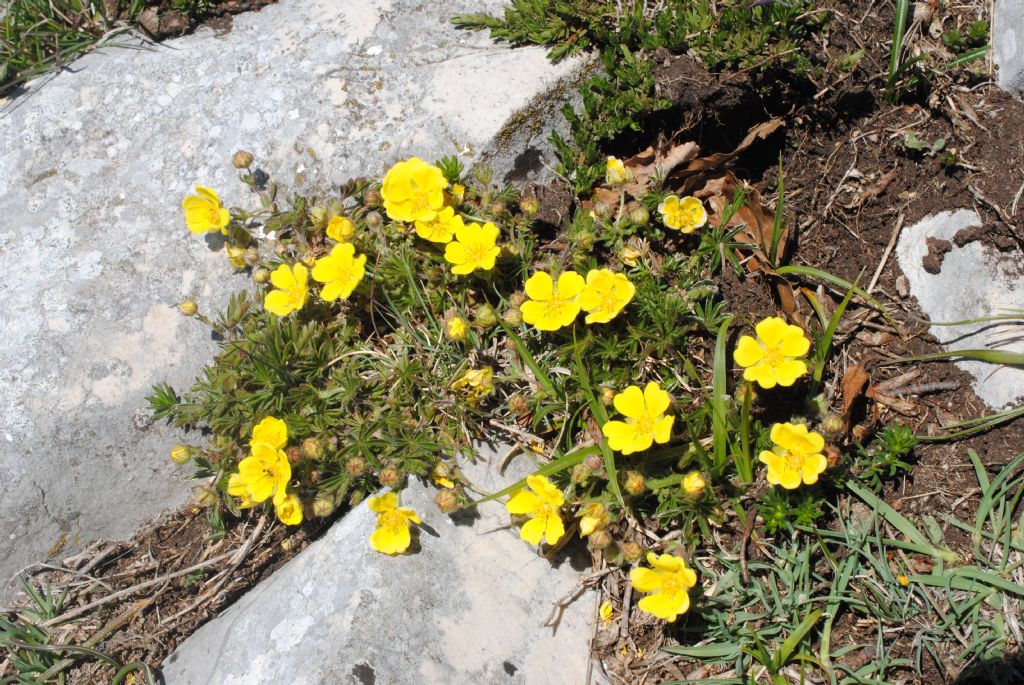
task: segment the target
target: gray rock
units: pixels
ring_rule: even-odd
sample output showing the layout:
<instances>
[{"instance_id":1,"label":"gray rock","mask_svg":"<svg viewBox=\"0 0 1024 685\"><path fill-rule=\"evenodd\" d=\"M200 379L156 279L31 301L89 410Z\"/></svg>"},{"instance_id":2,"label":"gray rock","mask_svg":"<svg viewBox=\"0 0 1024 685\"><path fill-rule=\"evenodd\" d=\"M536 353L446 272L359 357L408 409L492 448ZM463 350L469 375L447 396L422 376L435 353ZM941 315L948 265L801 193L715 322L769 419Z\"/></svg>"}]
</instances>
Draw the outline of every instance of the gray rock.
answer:
<instances>
[{"instance_id":1,"label":"gray rock","mask_svg":"<svg viewBox=\"0 0 1024 685\"><path fill-rule=\"evenodd\" d=\"M478 519L452 521L432 504L433 490L414 482L402 495L403 506L410 506L422 516L425 525L414 542L415 552L390 558L372 550L367 542L376 518L363 503L344 517L323 537L182 643L162 666L167 685L362 684L470 685L512 683L551 685L585 684L596 599L590 591L564 609L556 631L543 626L554 605L576 589L585 560L568 560L554 566L518 537L501 502L481 504ZM464 471L481 490L494 491L512 479L494 478L492 469L467 467ZM529 473L533 465L520 456L512 464L513 478ZM487 453L493 470L494 452Z\"/></svg>"},{"instance_id":2,"label":"gray rock","mask_svg":"<svg viewBox=\"0 0 1024 685\"><path fill-rule=\"evenodd\" d=\"M997 0L995 4L992 37L995 61L999 68L997 80L1000 86L1024 99L1024 0Z\"/></svg>"},{"instance_id":3,"label":"gray rock","mask_svg":"<svg viewBox=\"0 0 1024 685\"><path fill-rule=\"evenodd\" d=\"M960 230L982 225L976 211L962 209L929 216L904 231L897 247L898 261L922 310L931 321L948 323L1024 310L1024 274L1021 270L1019 252L1001 252L977 240L957 246L955 239ZM929 331L948 349L993 349L1024 352L1024 337L1020 323L994 324L989 323L958 326L932 326ZM1001 409L1024 395L1024 369L994 365L975 361L958 361L956 365L974 375L974 392L992 408ZM925 259L929 252L928 238L951 243L935 274L925 269Z\"/></svg>"},{"instance_id":4,"label":"gray rock","mask_svg":"<svg viewBox=\"0 0 1024 685\"><path fill-rule=\"evenodd\" d=\"M51 553L67 552L90 538L127 535L144 519L183 502L188 492L166 455L181 434L149 420L144 398L153 384L164 380L185 388L216 350L208 331L174 311L179 300L193 295L205 311L219 308L247 279L232 274L224 257L185 229L180 203L196 182L215 187L227 205L254 207L229 162L236 148L250 149L261 167L288 188L322 192L351 177L380 173L395 161L415 154L431 160L457 151L472 165L488 149L496 166L531 171L497 137L510 121L550 116L553 108L537 106L569 92L580 62L550 65L541 49L512 50L493 44L486 34L454 30L448 19L459 12L499 10L499 0L448 0L426 4L413 0L283 0L260 11L237 16L226 35L208 29L145 51L108 48L89 54L7 104L0 125L0 429L0 579ZM532 121L538 134L520 144L542 143L545 121Z\"/></svg>"}]
</instances>

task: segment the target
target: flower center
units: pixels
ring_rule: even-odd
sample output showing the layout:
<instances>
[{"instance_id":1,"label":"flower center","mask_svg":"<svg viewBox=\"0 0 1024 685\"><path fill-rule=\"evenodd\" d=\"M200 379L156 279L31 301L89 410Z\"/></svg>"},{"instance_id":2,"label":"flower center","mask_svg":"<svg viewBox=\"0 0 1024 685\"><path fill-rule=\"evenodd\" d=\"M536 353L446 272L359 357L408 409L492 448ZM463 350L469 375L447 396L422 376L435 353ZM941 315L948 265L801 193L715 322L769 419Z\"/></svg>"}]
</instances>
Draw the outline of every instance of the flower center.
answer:
<instances>
[{"instance_id":1,"label":"flower center","mask_svg":"<svg viewBox=\"0 0 1024 685\"><path fill-rule=\"evenodd\" d=\"M481 243L478 243L466 246L468 262L478 263L482 261L488 249Z\"/></svg>"},{"instance_id":2,"label":"flower center","mask_svg":"<svg viewBox=\"0 0 1024 685\"><path fill-rule=\"evenodd\" d=\"M421 190L415 190L410 197L410 204L415 212L422 212L429 209L429 194Z\"/></svg>"},{"instance_id":3,"label":"flower center","mask_svg":"<svg viewBox=\"0 0 1024 685\"><path fill-rule=\"evenodd\" d=\"M786 466L788 470L797 471L802 471L804 462L803 455L787 450L785 456Z\"/></svg>"},{"instance_id":4,"label":"flower center","mask_svg":"<svg viewBox=\"0 0 1024 685\"><path fill-rule=\"evenodd\" d=\"M767 346L765 350L763 363L772 367L776 367L786 360L779 346Z\"/></svg>"},{"instance_id":5,"label":"flower center","mask_svg":"<svg viewBox=\"0 0 1024 685\"><path fill-rule=\"evenodd\" d=\"M603 311L610 312L614 311L618 309L618 300L613 292L609 292L601 299L600 307Z\"/></svg>"},{"instance_id":6,"label":"flower center","mask_svg":"<svg viewBox=\"0 0 1024 685\"><path fill-rule=\"evenodd\" d=\"M645 434L649 434L654 432L655 425L656 423L655 418L646 413L644 413L640 418L636 419L634 424L638 433Z\"/></svg>"},{"instance_id":7,"label":"flower center","mask_svg":"<svg viewBox=\"0 0 1024 685\"><path fill-rule=\"evenodd\" d=\"M398 510L393 510L380 515L379 526L389 529L391 531L398 531L405 527L405 518Z\"/></svg>"},{"instance_id":8,"label":"flower center","mask_svg":"<svg viewBox=\"0 0 1024 685\"><path fill-rule=\"evenodd\" d=\"M544 316L550 318L559 317L565 304L565 300L559 298L557 292L552 295L551 299L547 300L544 307Z\"/></svg>"},{"instance_id":9,"label":"flower center","mask_svg":"<svg viewBox=\"0 0 1024 685\"><path fill-rule=\"evenodd\" d=\"M661 593L667 595L675 595L681 588L678 578L674 575L669 576L663 576L663 580L661 589Z\"/></svg>"}]
</instances>

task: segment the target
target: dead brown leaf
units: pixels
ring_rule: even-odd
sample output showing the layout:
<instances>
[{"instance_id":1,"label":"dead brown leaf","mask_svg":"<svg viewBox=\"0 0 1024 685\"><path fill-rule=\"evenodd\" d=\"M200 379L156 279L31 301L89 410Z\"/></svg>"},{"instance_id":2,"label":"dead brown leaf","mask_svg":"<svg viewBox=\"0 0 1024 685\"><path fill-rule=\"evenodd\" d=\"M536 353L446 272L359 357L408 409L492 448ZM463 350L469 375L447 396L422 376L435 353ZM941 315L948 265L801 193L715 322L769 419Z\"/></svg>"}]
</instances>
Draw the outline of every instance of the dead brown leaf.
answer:
<instances>
[{"instance_id":1,"label":"dead brown leaf","mask_svg":"<svg viewBox=\"0 0 1024 685\"><path fill-rule=\"evenodd\" d=\"M900 414L909 418L918 417L921 413L922 409L919 405L894 397L883 394L879 392L876 386L870 386L866 392L866 396L878 403Z\"/></svg>"},{"instance_id":2,"label":"dead brown leaf","mask_svg":"<svg viewBox=\"0 0 1024 685\"><path fill-rule=\"evenodd\" d=\"M855 364L847 369L843 377L842 384L843 412L844 433L849 431L853 407L863 393L864 389L870 378L869 374L862 364Z\"/></svg>"},{"instance_id":3,"label":"dead brown leaf","mask_svg":"<svg viewBox=\"0 0 1024 685\"><path fill-rule=\"evenodd\" d=\"M733 151L726 153L717 153L696 159L685 168L675 173L682 179L708 170L719 168L736 157L758 140L762 140L768 137L784 124L784 118L775 118L753 126L744 138Z\"/></svg>"},{"instance_id":4,"label":"dead brown leaf","mask_svg":"<svg viewBox=\"0 0 1024 685\"><path fill-rule=\"evenodd\" d=\"M659 154L654 148L650 147L625 161L624 165L632 173L633 181L624 185L625 191L634 197L640 197L647 193L651 182L659 173L663 176L667 176L682 164L692 161L700 154L700 147L695 142L687 142L674 146L663 154Z\"/></svg>"}]
</instances>

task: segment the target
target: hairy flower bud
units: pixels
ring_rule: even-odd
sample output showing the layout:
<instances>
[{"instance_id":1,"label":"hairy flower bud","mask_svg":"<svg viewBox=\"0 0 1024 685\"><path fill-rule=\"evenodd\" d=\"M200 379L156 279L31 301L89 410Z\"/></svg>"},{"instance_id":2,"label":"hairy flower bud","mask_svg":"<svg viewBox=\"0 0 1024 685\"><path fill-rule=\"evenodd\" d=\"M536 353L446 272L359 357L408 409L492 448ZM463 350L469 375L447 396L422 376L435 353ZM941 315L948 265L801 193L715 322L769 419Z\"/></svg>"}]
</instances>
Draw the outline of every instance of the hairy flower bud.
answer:
<instances>
[{"instance_id":1,"label":"hairy flower bud","mask_svg":"<svg viewBox=\"0 0 1024 685\"><path fill-rule=\"evenodd\" d=\"M381 194L375 190L369 190L364 195L364 205L369 208L375 208L381 205Z\"/></svg>"},{"instance_id":2,"label":"hairy flower bud","mask_svg":"<svg viewBox=\"0 0 1024 685\"><path fill-rule=\"evenodd\" d=\"M246 265L250 266L254 266L258 263L260 258L259 251L254 247L249 247L244 251L243 259Z\"/></svg>"},{"instance_id":3,"label":"hairy flower bud","mask_svg":"<svg viewBox=\"0 0 1024 685\"><path fill-rule=\"evenodd\" d=\"M820 430L826 439L835 440L841 436L845 428L843 418L835 413L828 413L822 420L820 424Z\"/></svg>"},{"instance_id":4,"label":"hairy flower bud","mask_svg":"<svg viewBox=\"0 0 1024 685\"><path fill-rule=\"evenodd\" d=\"M615 393L611 387L607 386L601 386L599 390L599 397L602 404L607 407L612 405Z\"/></svg>"},{"instance_id":5,"label":"hairy flower bud","mask_svg":"<svg viewBox=\"0 0 1024 685\"><path fill-rule=\"evenodd\" d=\"M455 511L459 508L458 495L453 489L441 489L434 498L435 505L444 513L451 513Z\"/></svg>"},{"instance_id":6,"label":"hairy flower bud","mask_svg":"<svg viewBox=\"0 0 1024 685\"><path fill-rule=\"evenodd\" d=\"M331 515L334 511L336 507L332 498L331 498L321 496L314 499L311 507L313 516L320 518L325 518Z\"/></svg>"},{"instance_id":7,"label":"hairy flower bud","mask_svg":"<svg viewBox=\"0 0 1024 685\"><path fill-rule=\"evenodd\" d=\"M258 284L265 284L270 282L271 272L267 269L263 268L259 268L253 271L253 277L254 281Z\"/></svg>"},{"instance_id":8,"label":"hairy flower bud","mask_svg":"<svg viewBox=\"0 0 1024 685\"><path fill-rule=\"evenodd\" d=\"M593 206L592 212L595 217L599 219L608 219L612 214L612 207L609 203L602 201L598 201Z\"/></svg>"},{"instance_id":9,"label":"hairy flower bud","mask_svg":"<svg viewBox=\"0 0 1024 685\"><path fill-rule=\"evenodd\" d=\"M196 302L190 298L180 303L179 310L182 314L189 317L194 316L198 313L198 306Z\"/></svg>"},{"instance_id":10,"label":"hairy flower bud","mask_svg":"<svg viewBox=\"0 0 1024 685\"><path fill-rule=\"evenodd\" d=\"M345 468L348 475L353 478L360 476L366 471L366 461L360 457L350 457L345 463Z\"/></svg>"},{"instance_id":11,"label":"hairy flower bud","mask_svg":"<svg viewBox=\"0 0 1024 685\"><path fill-rule=\"evenodd\" d=\"M401 483L401 472L393 465L388 465L383 468L378 475L378 479L383 486L391 488L395 488Z\"/></svg>"},{"instance_id":12,"label":"hairy flower bud","mask_svg":"<svg viewBox=\"0 0 1024 685\"><path fill-rule=\"evenodd\" d=\"M234 153L232 160L232 164L235 168L240 170L249 168L252 164L254 160L253 154L245 150L239 150Z\"/></svg>"},{"instance_id":13,"label":"hairy flower bud","mask_svg":"<svg viewBox=\"0 0 1024 685\"><path fill-rule=\"evenodd\" d=\"M315 460L321 458L323 454L322 444L315 438L309 437L302 442L302 452L305 457Z\"/></svg>"},{"instance_id":14,"label":"hairy flower bud","mask_svg":"<svg viewBox=\"0 0 1024 685\"><path fill-rule=\"evenodd\" d=\"M519 307L511 307L502 314L502 319L509 325L515 327L521 325L523 321L522 313Z\"/></svg>"},{"instance_id":15,"label":"hairy flower bud","mask_svg":"<svg viewBox=\"0 0 1024 685\"><path fill-rule=\"evenodd\" d=\"M585 458L584 463L591 471L591 472L595 472L601 469L603 465L603 461L601 457L597 455L592 454Z\"/></svg>"},{"instance_id":16,"label":"hairy flower bud","mask_svg":"<svg viewBox=\"0 0 1024 685\"><path fill-rule=\"evenodd\" d=\"M205 507L214 505L218 502L219 498L218 494L213 490L205 487L198 490L195 495L194 498L196 505Z\"/></svg>"},{"instance_id":17,"label":"hairy flower bud","mask_svg":"<svg viewBox=\"0 0 1024 685\"><path fill-rule=\"evenodd\" d=\"M592 474L592 471L583 463L579 463L574 466L572 470L572 476L573 480L580 484L584 484L588 481Z\"/></svg>"},{"instance_id":18,"label":"hairy flower bud","mask_svg":"<svg viewBox=\"0 0 1024 685\"><path fill-rule=\"evenodd\" d=\"M365 222L368 228L375 230L380 229L383 225L383 218L379 212L370 212L365 218Z\"/></svg>"},{"instance_id":19,"label":"hairy flower bud","mask_svg":"<svg viewBox=\"0 0 1024 685\"><path fill-rule=\"evenodd\" d=\"M529 404L523 396L519 394L513 394L508 401L508 406L511 413L517 416L523 416L529 414Z\"/></svg>"},{"instance_id":20,"label":"hairy flower bud","mask_svg":"<svg viewBox=\"0 0 1024 685\"><path fill-rule=\"evenodd\" d=\"M484 329L489 329L497 324L497 316L493 308L490 305L484 304L477 307L474 312L474 320L477 325Z\"/></svg>"},{"instance_id":21,"label":"hairy flower bud","mask_svg":"<svg viewBox=\"0 0 1024 685\"><path fill-rule=\"evenodd\" d=\"M191 458L191 449L189 446L182 444L178 444L171 450L170 455L171 459L176 463L180 465L187 463Z\"/></svg>"},{"instance_id":22,"label":"hairy flower bud","mask_svg":"<svg viewBox=\"0 0 1024 685\"><path fill-rule=\"evenodd\" d=\"M632 209L629 214L629 220L635 225L639 227L647 226L650 220L650 215L648 210L644 206L639 206Z\"/></svg>"},{"instance_id":23,"label":"hairy flower bud","mask_svg":"<svg viewBox=\"0 0 1024 685\"><path fill-rule=\"evenodd\" d=\"M643 548L635 542L630 541L623 544L622 546L624 555L630 563L634 563L640 559L643 555Z\"/></svg>"},{"instance_id":24,"label":"hairy flower bud","mask_svg":"<svg viewBox=\"0 0 1024 685\"><path fill-rule=\"evenodd\" d=\"M519 203L519 207L522 212L528 216L532 216L536 215L540 208L540 203L536 197L525 197L520 199Z\"/></svg>"},{"instance_id":25,"label":"hairy flower bud","mask_svg":"<svg viewBox=\"0 0 1024 685\"><path fill-rule=\"evenodd\" d=\"M507 211L507 207L506 203L500 200L494 200L490 205L488 209L491 213L495 215L499 215L503 214Z\"/></svg>"},{"instance_id":26,"label":"hairy flower bud","mask_svg":"<svg viewBox=\"0 0 1024 685\"><path fill-rule=\"evenodd\" d=\"M706 482L699 471L694 470L685 475L682 482L682 488L686 495L693 499L699 498L703 493L706 488Z\"/></svg>"},{"instance_id":27,"label":"hairy flower bud","mask_svg":"<svg viewBox=\"0 0 1024 685\"><path fill-rule=\"evenodd\" d=\"M286 448L285 452L289 462L293 464L297 463L302 460L303 456L303 450L296 446Z\"/></svg>"},{"instance_id":28,"label":"hairy flower bud","mask_svg":"<svg viewBox=\"0 0 1024 685\"><path fill-rule=\"evenodd\" d=\"M635 496L642 494L646 488L646 481L642 474L638 472L630 470L625 472L623 486L628 494Z\"/></svg>"},{"instance_id":29,"label":"hairy flower bud","mask_svg":"<svg viewBox=\"0 0 1024 685\"><path fill-rule=\"evenodd\" d=\"M595 549L602 549L607 548L610 543L611 545L612 538L606 529L602 528L594 531L588 536L588 543L590 548Z\"/></svg>"}]
</instances>

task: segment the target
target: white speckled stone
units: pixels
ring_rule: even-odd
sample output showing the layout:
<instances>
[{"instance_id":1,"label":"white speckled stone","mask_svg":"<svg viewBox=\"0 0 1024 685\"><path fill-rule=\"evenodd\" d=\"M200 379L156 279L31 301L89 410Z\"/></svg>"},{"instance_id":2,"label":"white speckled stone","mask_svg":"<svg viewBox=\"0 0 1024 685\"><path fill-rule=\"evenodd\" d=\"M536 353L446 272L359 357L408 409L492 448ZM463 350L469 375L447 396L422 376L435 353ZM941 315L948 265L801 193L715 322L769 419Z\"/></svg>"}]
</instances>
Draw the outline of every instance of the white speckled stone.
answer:
<instances>
[{"instance_id":1,"label":"white speckled stone","mask_svg":"<svg viewBox=\"0 0 1024 685\"><path fill-rule=\"evenodd\" d=\"M997 79L1000 86L1014 93L1019 97L1024 98L1024 0L996 0L994 10L993 32L992 37L995 61L999 68Z\"/></svg>"},{"instance_id":2,"label":"white speckled stone","mask_svg":"<svg viewBox=\"0 0 1024 685\"><path fill-rule=\"evenodd\" d=\"M1024 276L1020 273L1019 252L1001 253L979 242L968 242L962 248L955 245L944 255L939 274L926 272L921 261L928 254L927 238L951 241L963 229L982 225L974 210L962 209L929 216L903 231L896 251L900 267L908 279L911 293L930 320L938 322L952 322L1008 313L1012 310L1024 310ZM948 349L994 349L1024 353L1024 339L1020 323L998 324L989 323L960 326L931 326L930 333ZM974 392L993 409L1002 409L1024 397L1024 369L989 364L977 361L957 361L957 365L974 376Z\"/></svg>"},{"instance_id":3,"label":"white speckled stone","mask_svg":"<svg viewBox=\"0 0 1024 685\"><path fill-rule=\"evenodd\" d=\"M418 551L389 558L372 550L367 542L376 520L364 503L343 518L323 537L182 643L162 667L167 685L372 685L504 685L585 685L596 597L590 591L565 609L556 632L543 625L555 603L575 590L586 561L579 558L552 565L518 537L501 502L480 505L480 518L454 521L433 505L433 490L414 483L403 494L403 503L420 513L426 526L418 535ZM481 467L466 469L473 482L487 492L509 483ZM513 479L531 472L531 462L519 456L510 469ZM495 451L485 451L493 466Z\"/></svg>"},{"instance_id":4,"label":"white speckled stone","mask_svg":"<svg viewBox=\"0 0 1024 685\"><path fill-rule=\"evenodd\" d=\"M153 384L166 380L184 389L216 350L208 330L176 313L176 302L192 295L207 312L218 307L246 281L231 274L224 256L186 230L179 202L198 183L213 186L228 205L255 206L229 164L236 148L251 149L259 165L287 189L326 190L351 177L380 173L395 161L415 154L431 160L457 151L471 164L487 156L500 173L523 166L521 131L530 123L541 141L579 70L579 61L551 66L541 49L512 50L492 43L486 34L454 30L448 19L458 13L500 9L499 0L446 0L426 4L413 0L283 0L260 11L236 16L231 31L220 35L209 29L145 50L109 48L86 56L4 104L0 128L0 488L0 580L29 563L42 560L57 541L67 539L63 554L91 538L128 535L144 519L181 503L189 491L166 455L181 436L166 426L150 424L144 398Z\"/></svg>"}]
</instances>

